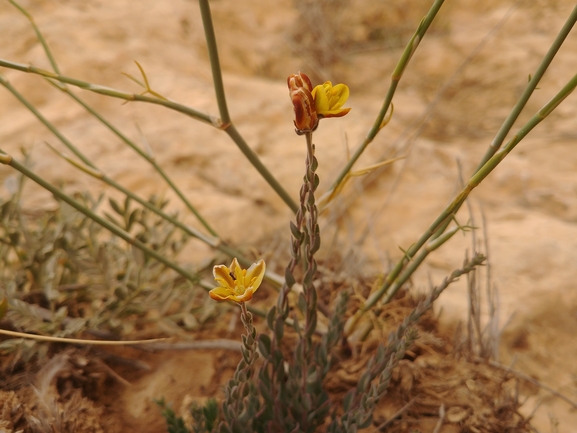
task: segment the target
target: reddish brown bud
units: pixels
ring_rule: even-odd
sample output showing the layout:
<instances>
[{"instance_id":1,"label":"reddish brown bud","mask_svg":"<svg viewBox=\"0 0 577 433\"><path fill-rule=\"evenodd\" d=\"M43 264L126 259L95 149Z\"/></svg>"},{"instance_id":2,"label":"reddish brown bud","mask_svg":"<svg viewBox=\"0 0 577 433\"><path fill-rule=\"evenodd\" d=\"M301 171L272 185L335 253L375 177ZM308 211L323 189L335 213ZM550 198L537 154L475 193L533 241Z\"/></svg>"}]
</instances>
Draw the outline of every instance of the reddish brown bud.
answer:
<instances>
[{"instance_id":1,"label":"reddish brown bud","mask_svg":"<svg viewBox=\"0 0 577 433\"><path fill-rule=\"evenodd\" d=\"M306 74L300 73L290 75L287 80L290 96L293 104L295 117L294 122L297 134L301 134L312 131L318 126L318 118L314 100L311 92L313 88L310 80Z\"/></svg>"}]
</instances>

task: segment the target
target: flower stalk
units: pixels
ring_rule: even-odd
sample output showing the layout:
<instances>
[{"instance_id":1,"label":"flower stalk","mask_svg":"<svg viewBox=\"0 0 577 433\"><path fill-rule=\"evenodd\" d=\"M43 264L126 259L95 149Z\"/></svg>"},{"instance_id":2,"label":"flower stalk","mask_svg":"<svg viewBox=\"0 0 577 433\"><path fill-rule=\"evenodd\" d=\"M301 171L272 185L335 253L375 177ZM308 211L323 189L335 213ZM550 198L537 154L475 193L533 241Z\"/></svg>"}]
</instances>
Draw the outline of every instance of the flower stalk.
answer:
<instances>
[{"instance_id":1,"label":"flower stalk","mask_svg":"<svg viewBox=\"0 0 577 433\"><path fill-rule=\"evenodd\" d=\"M213 267L213 274L218 286L209 292L210 297L218 301L233 301L239 305L241 312L240 316L246 332L242 337L241 353L242 357L233 376L229 381L225 389L225 399L223 403L223 419L217 431L252 431L253 423L261 404L257 387L253 378L255 371L254 363L259 357L257 350L257 334L253 322L252 315L248 310L245 303L250 300L262 282L266 268L265 262L261 259L246 269L242 269L235 257L230 266L218 265Z\"/></svg>"},{"instance_id":2,"label":"flower stalk","mask_svg":"<svg viewBox=\"0 0 577 433\"><path fill-rule=\"evenodd\" d=\"M371 128L368 132L366 137L356 150L353 155L339 174L329 189L331 191L336 191L351 170L353 166L386 123L385 115L390 111L394 94L407 66L444 2L444 0L435 0L435 1L406 46L403 53L392 74L390 85L380 110Z\"/></svg>"},{"instance_id":3,"label":"flower stalk","mask_svg":"<svg viewBox=\"0 0 577 433\"><path fill-rule=\"evenodd\" d=\"M349 318L345 327L345 334L350 335L361 317L384 297L391 299L394 293L391 289L395 290L400 286L396 283L399 279L400 274L404 271L409 260L415 260L420 263L433 248L426 248L420 251L428 242L437 247L439 242L435 242L436 237L442 240L443 229L454 217L471 192L497 167L514 148L566 98L577 88L577 73L568 81L566 85L525 124L518 130L516 134L483 165L479 170L474 173L460 192L421 236L406 252L387 276L380 288L370 296L358 312Z\"/></svg>"},{"instance_id":4,"label":"flower stalk","mask_svg":"<svg viewBox=\"0 0 577 433\"><path fill-rule=\"evenodd\" d=\"M245 302L238 302L241 312L240 316L246 333L242 335L242 342L241 349L242 357L232 377L225 388L225 398L223 404L223 412L224 418L217 430L218 431L240 431L244 432L253 431L253 426L254 418L259 410L261 405L254 375L255 371L254 365L259 356L257 349L257 335L256 330L253 324L252 315L247 309Z\"/></svg>"}]
</instances>

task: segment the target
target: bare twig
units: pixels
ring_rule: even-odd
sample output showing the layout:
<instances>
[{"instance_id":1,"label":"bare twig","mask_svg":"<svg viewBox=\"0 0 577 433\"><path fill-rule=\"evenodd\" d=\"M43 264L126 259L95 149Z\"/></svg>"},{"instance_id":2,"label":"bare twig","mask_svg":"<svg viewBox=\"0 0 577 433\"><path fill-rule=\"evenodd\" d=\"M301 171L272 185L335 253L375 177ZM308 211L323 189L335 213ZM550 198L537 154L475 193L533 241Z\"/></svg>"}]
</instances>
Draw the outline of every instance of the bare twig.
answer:
<instances>
[{"instance_id":1,"label":"bare twig","mask_svg":"<svg viewBox=\"0 0 577 433\"><path fill-rule=\"evenodd\" d=\"M171 342L161 342L149 344L146 345L146 349L159 350L191 350L214 349L236 351L240 351L241 347L241 343L235 340L219 339L214 339L212 340L199 340L193 341Z\"/></svg>"},{"instance_id":2,"label":"bare twig","mask_svg":"<svg viewBox=\"0 0 577 433\"><path fill-rule=\"evenodd\" d=\"M433 433L438 433L440 432L444 422L445 416L446 415L444 403L440 405L439 412L439 419L433 431Z\"/></svg>"},{"instance_id":3,"label":"bare twig","mask_svg":"<svg viewBox=\"0 0 577 433\"><path fill-rule=\"evenodd\" d=\"M31 339L39 341L64 343L71 344L95 345L110 346L137 345L161 342L169 340L171 338L163 338L144 340L135 340L113 341L91 340L67 338L39 335L1 329L0 330L0 334L18 338L22 338Z\"/></svg>"},{"instance_id":4,"label":"bare twig","mask_svg":"<svg viewBox=\"0 0 577 433\"><path fill-rule=\"evenodd\" d=\"M388 420L384 422L376 428L380 431L385 431L388 426L392 424L395 420L412 407L416 400L418 396L415 396L407 403L391 416Z\"/></svg>"},{"instance_id":5,"label":"bare twig","mask_svg":"<svg viewBox=\"0 0 577 433\"><path fill-rule=\"evenodd\" d=\"M575 409L577 409L577 402L572 400L560 392L548 386L526 374L505 365L495 361L488 361L491 366L510 372L522 379L540 387L548 392L564 401L570 405ZM480 362L484 362L481 359Z\"/></svg>"}]
</instances>

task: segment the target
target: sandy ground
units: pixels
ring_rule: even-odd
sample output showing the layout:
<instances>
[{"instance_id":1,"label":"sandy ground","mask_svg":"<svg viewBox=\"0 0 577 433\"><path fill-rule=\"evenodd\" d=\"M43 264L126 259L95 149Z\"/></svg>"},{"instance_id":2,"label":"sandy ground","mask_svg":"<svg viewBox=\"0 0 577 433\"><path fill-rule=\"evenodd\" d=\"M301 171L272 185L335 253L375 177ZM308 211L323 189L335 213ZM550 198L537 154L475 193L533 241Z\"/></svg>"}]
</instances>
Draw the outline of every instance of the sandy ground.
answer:
<instances>
[{"instance_id":1,"label":"sandy ground","mask_svg":"<svg viewBox=\"0 0 577 433\"><path fill-rule=\"evenodd\" d=\"M575 4L570 0L520 2L459 0L445 4L436 23L419 47L395 95L393 121L378 135L356 166L362 168L394 154L407 156L369 182L351 182L345 190L342 202L326 215L324 230L338 240L328 244L346 254L353 249L361 272L382 271L414 242L455 193L460 167L465 178L471 173ZM316 83L327 79L350 84L352 113L343 119L324 121L315 137L322 191L330 184L347 159L347 143L352 152L362 140L377 113L389 84L389 77L411 31L429 8L428 1L409 1L403 6L387 2L378 8L368 1L331 3L278 0L272 10L268 2L246 0L238 11L235 2L213 1L212 6L231 115L240 133L295 199L303 171L304 140L294 134L285 77L298 70L306 71ZM577 198L576 106L574 94L528 136L471 196L476 225L481 226L481 210L486 217L492 280L499 290L501 323L506 323L500 359L507 364L517 355L515 367L577 400L577 346L572 340L577 327L576 269L577 249ZM138 74L134 59L144 66L154 90L169 98L216 116L217 112L198 5L191 1L154 2L102 1L83 3L53 1L23 2L45 34L64 75L137 93L141 90L120 73ZM81 94L130 137L140 142L139 127L160 162L224 239L243 246L258 244L285 229L290 212L223 132L164 108ZM108 175L142 195L170 193L151 168L68 99L38 78L9 69L0 72ZM20 146L31 151L36 172L52 181L63 183L68 190L109 191L70 168L43 144L45 140L62 149L61 144L3 88L0 94L0 148L18 157ZM49 65L27 21L5 1L0 6L0 58L50 69ZM518 128L570 79L576 70L577 37L572 32L512 131ZM433 254L412 280L421 291L460 265L472 238L459 236ZM534 424L541 431L549 431L550 418L560 419L559 432L573 432L577 416L567 404L542 393L525 404L527 414L543 399ZM466 317L467 301L464 284L456 284L443 295L436 307L448 323ZM49 195L31 186L25 199L28 207L51 207ZM187 260L199 261L211 251L196 243ZM0 178L9 186L13 170L0 166ZM465 225L469 215L461 211L459 221ZM197 225L190 215L186 222Z\"/></svg>"}]
</instances>

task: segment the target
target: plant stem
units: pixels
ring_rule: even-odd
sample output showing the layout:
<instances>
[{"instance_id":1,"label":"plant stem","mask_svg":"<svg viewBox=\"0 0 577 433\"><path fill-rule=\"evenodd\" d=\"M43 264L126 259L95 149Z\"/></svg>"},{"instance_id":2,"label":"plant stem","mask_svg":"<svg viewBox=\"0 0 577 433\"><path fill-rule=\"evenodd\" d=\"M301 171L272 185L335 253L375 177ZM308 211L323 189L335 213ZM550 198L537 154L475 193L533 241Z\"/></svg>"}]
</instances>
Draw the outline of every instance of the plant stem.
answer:
<instances>
[{"instance_id":1,"label":"plant stem","mask_svg":"<svg viewBox=\"0 0 577 433\"><path fill-rule=\"evenodd\" d=\"M224 88L218 50L211 12L208 0L199 0L199 4L201 13L210 62L216 96L223 127L226 127L231 121L231 120L228 110Z\"/></svg>"},{"instance_id":2,"label":"plant stem","mask_svg":"<svg viewBox=\"0 0 577 433\"><path fill-rule=\"evenodd\" d=\"M577 5L570 15L536 70L529 81L521 96L509 114L482 158L474 172L479 171L501 146L506 136L510 131L515 122L542 78L544 74L577 20ZM446 230L448 222L438 228L437 232L432 236L436 237L441 235Z\"/></svg>"},{"instance_id":3,"label":"plant stem","mask_svg":"<svg viewBox=\"0 0 577 433\"><path fill-rule=\"evenodd\" d=\"M140 101L163 106L181 113L216 127L220 127L219 120L209 115L186 106L166 99L131 93L104 86L94 84L65 76L35 67L36 66L27 65L0 59L0 67L5 67L11 69L42 76L46 78L52 79L78 87L85 90L111 97L129 101Z\"/></svg>"},{"instance_id":4,"label":"plant stem","mask_svg":"<svg viewBox=\"0 0 577 433\"><path fill-rule=\"evenodd\" d=\"M270 172L238 132L233 123L230 123L223 129L235 143L248 160L261 175L273 190L274 190L293 212L297 211L298 207L297 205L288 193Z\"/></svg>"},{"instance_id":5,"label":"plant stem","mask_svg":"<svg viewBox=\"0 0 577 433\"><path fill-rule=\"evenodd\" d=\"M73 85L82 89L90 91L107 96L122 99L128 101L135 101L146 102L163 106L202 121L227 132L227 133L251 163L290 208L294 212L298 208L296 204L289 195L246 143L230 122L225 123L221 120L200 112L184 105L166 99L130 93L86 82L41 69L36 67L0 59L0 66L28 73L32 73L46 78ZM228 117L228 110L226 114Z\"/></svg>"},{"instance_id":6,"label":"plant stem","mask_svg":"<svg viewBox=\"0 0 577 433\"><path fill-rule=\"evenodd\" d=\"M307 219L304 227L305 273L303 279L303 289L307 305L305 324L305 337L311 338L316 328L317 320L317 298L316 289L313 284L317 269L317 264L314 256L320 247L321 237L318 222L318 210L315 201L315 192L319 183L319 179L316 173L318 162L315 156L315 147L312 141L312 132L305 132L307 148L305 183L307 186L307 194L304 201L307 214Z\"/></svg>"},{"instance_id":7,"label":"plant stem","mask_svg":"<svg viewBox=\"0 0 577 433\"><path fill-rule=\"evenodd\" d=\"M168 221L189 235L198 239L211 247L215 248L231 257L237 257L240 263L248 267L252 262L241 253L233 248L223 243L221 239L216 236L208 236L196 229L179 221L175 218L167 214L149 201L144 199L118 183L106 175L101 171L49 121L27 100L0 74L0 84L6 88L24 105L68 148L86 165L84 166L59 152L60 156L86 173L100 180L116 189L137 202L159 216ZM280 276L271 271L266 271L265 278L276 287L280 287L283 280ZM156 161L152 160L153 165L156 165Z\"/></svg>"},{"instance_id":8,"label":"plant stem","mask_svg":"<svg viewBox=\"0 0 577 433\"><path fill-rule=\"evenodd\" d=\"M452 219L473 189L477 187L517 145L526 135L550 114L558 105L574 91L577 86L577 73L552 99L529 120L505 146L498 151L471 177L466 185L453 201L447 206L423 234L416 243L410 247L388 275L379 290L371 295L363 305L359 311L349 318L345 327L346 335L350 333L362 315L377 303L397 279L404 268L408 260L412 258L438 230L441 226Z\"/></svg>"},{"instance_id":9,"label":"plant stem","mask_svg":"<svg viewBox=\"0 0 577 433\"><path fill-rule=\"evenodd\" d=\"M481 160L475 172L481 169L488 160L492 157L502 144L506 136L509 132L547 69L563 43L577 21L577 5L568 18L535 72L531 77L526 87L521 96L509 114Z\"/></svg>"},{"instance_id":10,"label":"plant stem","mask_svg":"<svg viewBox=\"0 0 577 433\"><path fill-rule=\"evenodd\" d=\"M29 21L35 32L37 37L41 44L52 67L56 73L60 74L60 71L52 53L45 39L39 29L36 25L32 15L29 14L26 9L21 6L13 0L8 1L21 12Z\"/></svg>"},{"instance_id":11,"label":"plant stem","mask_svg":"<svg viewBox=\"0 0 577 433\"><path fill-rule=\"evenodd\" d=\"M221 118L221 127L235 143L248 160L274 190L289 207L293 212L297 211L298 207L294 201L247 144L243 138L238 132L232 123L227 104L222 75L222 71L218 53L218 49L210 7L208 0L199 0L199 4L200 8L208 51L216 97L219 109L219 113Z\"/></svg>"},{"instance_id":12,"label":"plant stem","mask_svg":"<svg viewBox=\"0 0 577 433\"><path fill-rule=\"evenodd\" d=\"M133 236L119 227L96 214L89 209L60 190L39 176L17 161L10 155L0 149L0 163L9 165L17 170L41 186L49 191L54 195L91 219L125 241L141 250L146 254L154 258L168 267L174 270L193 283L198 283L199 279L198 275L192 274L160 254L148 247Z\"/></svg>"},{"instance_id":13,"label":"plant stem","mask_svg":"<svg viewBox=\"0 0 577 433\"><path fill-rule=\"evenodd\" d=\"M382 124L386 114L389 110L391 103L399 82L408 64L417 48L430 26L444 2L444 0L436 0L431 7L427 14L423 19L415 32L406 46L404 51L391 76L391 83L380 111L374 123L363 142L360 145L337 177L329 190L336 190L347 175L351 171L352 167L368 146L374 139L382 127Z\"/></svg>"},{"instance_id":14,"label":"plant stem","mask_svg":"<svg viewBox=\"0 0 577 433\"><path fill-rule=\"evenodd\" d=\"M218 233L210 225L202 216L168 175L161 166L157 163L155 158L149 155L140 148L120 131L71 91L66 87L63 89L58 86L56 86L66 93L82 106L108 128L112 132L142 157L150 163L153 167L180 199L188 209L206 229L213 237L219 237Z\"/></svg>"}]
</instances>

